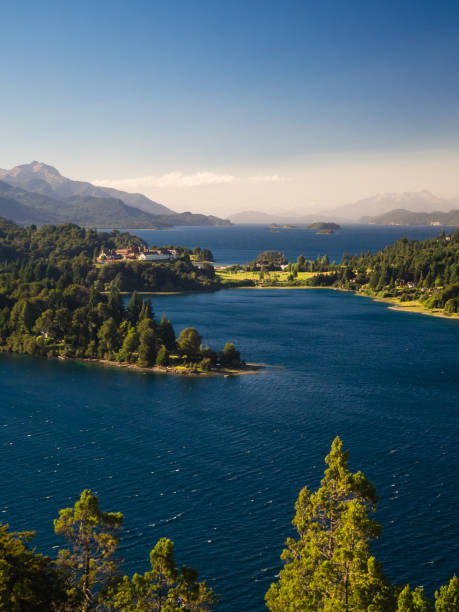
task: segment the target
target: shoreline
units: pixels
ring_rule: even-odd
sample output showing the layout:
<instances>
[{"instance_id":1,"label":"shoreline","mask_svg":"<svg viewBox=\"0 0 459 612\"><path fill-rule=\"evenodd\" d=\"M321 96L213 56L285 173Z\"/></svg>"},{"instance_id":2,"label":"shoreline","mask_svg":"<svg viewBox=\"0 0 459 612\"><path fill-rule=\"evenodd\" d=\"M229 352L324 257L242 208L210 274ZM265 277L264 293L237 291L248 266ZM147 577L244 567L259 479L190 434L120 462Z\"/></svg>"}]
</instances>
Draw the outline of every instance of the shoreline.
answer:
<instances>
[{"instance_id":1,"label":"shoreline","mask_svg":"<svg viewBox=\"0 0 459 612\"><path fill-rule=\"evenodd\" d=\"M102 359L90 358L75 358L71 357L67 358L58 356L54 359L65 361L71 361L93 365L99 365L103 367L117 367L141 372L154 373L158 373L166 375L174 375L192 377L203 377L216 376L231 377L245 375L256 374L267 367L263 364L248 363L244 366L240 368L221 368L207 371L203 370L197 370L193 368L188 368L184 366L159 366L143 367L125 362L120 362Z\"/></svg>"}]
</instances>

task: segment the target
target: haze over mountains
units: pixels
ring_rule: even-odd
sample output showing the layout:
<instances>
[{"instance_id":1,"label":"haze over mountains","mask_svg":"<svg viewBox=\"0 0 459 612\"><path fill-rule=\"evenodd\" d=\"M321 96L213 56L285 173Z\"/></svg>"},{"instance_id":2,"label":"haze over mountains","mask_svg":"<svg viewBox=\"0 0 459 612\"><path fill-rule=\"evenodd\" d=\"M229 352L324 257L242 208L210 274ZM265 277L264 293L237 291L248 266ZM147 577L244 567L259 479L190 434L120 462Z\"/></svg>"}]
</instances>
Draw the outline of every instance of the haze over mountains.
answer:
<instances>
[{"instance_id":1,"label":"haze over mountains","mask_svg":"<svg viewBox=\"0 0 459 612\"><path fill-rule=\"evenodd\" d=\"M231 222L217 217L190 213L178 213L140 194L132 194L111 188L95 186L88 182L71 180L61 175L57 169L41 162L35 161L29 164L20 165L8 170L0 170L0 215L22 224L33 223L37 224L71 222L86 226L132 229L139 228L160 228L175 225L227 225Z\"/></svg>"},{"instance_id":2,"label":"haze over mountains","mask_svg":"<svg viewBox=\"0 0 459 612\"><path fill-rule=\"evenodd\" d=\"M379 194L330 209L318 209L313 212L302 214L286 213L267 213L255 211L244 211L230 216L231 222L245 224L261 224L278 223L301 224L319 220L326 221L335 221L339 223L359 223L380 222L371 220L375 217L396 211L404 210L414 213L433 213L438 211L444 213L459 207L459 199L453 200L439 197L425 190L418 192L388 193Z\"/></svg>"}]
</instances>

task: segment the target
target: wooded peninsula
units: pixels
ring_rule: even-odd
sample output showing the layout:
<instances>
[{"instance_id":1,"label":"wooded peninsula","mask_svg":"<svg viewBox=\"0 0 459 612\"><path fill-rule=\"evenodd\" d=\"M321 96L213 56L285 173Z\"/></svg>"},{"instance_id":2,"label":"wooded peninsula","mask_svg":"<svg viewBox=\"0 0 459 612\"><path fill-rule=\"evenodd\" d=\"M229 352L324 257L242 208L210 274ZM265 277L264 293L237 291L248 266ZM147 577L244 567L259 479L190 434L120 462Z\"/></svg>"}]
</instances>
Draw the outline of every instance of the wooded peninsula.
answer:
<instances>
[{"instance_id":1,"label":"wooded peninsula","mask_svg":"<svg viewBox=\"0 0 459 612\"><path fill-rule=\"evenodd\" d=\"M189 327L183 330L177 338L171 322L164 316L156 322L150 298L140 298L136 291L163 291L208 290L220 286L212 266L207 263L197 266L191 261L213 256L207 249L197 249L193 252L182 247L174 247L175 259L154 263L130 260L113 263L96 263L100 253L121 250L146 250L146 243L129 233L115 231L104 233L70 224L22 228L5 219L0 219L0 351L49 357L95 360L105 364L114 364L186 374L214 373L233 374L255 371L257 367L249 367L241 360L239 352L230 341L218 352L202 344L202 338L196 329ZM121 291L133 292L125 308Z\"/></svg>"}]
</instances>

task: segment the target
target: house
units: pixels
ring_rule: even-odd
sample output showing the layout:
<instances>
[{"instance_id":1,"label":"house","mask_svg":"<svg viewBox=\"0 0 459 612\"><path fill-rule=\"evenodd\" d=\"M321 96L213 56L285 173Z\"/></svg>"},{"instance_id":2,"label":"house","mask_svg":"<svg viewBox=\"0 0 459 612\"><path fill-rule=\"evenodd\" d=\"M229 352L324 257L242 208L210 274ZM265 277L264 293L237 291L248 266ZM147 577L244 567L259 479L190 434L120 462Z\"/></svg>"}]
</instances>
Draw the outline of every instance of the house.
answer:
<instances>
[{"instance_id":1,"label":"house","mask_svg":"<svg viewBox=\"0 0 459 612\"><path fill-rule=\"evenodd\" d=\"M106 251L102 251L100 255L97 258L97 262L103 264L107 264L117 262L122 260L122 256L117 253L110 250Z\"/></svg>"},{"instance_id":2,"label":"house","mask_svg":"<svg viewBox=\"0 0 459 612\"><path fill-rule=\"evenodd\" d=\"M138 259L142 261L166 261L170 259L170 253L163 253L157 250L147 250L140 253Z\"/></svg>"},{"instance_id":3,"label":"house","mask_svg":"<svg viewBox=\"0 0 459 612\"><path fill-rule=\"evenodd\" d=\"M116 250L116 254L120 256L121 256L122 259L129 260L133 260L137 259L140 252L140 248L138 246L134 245L127 248L119 249Z\"/></svg>"}]
</instances>

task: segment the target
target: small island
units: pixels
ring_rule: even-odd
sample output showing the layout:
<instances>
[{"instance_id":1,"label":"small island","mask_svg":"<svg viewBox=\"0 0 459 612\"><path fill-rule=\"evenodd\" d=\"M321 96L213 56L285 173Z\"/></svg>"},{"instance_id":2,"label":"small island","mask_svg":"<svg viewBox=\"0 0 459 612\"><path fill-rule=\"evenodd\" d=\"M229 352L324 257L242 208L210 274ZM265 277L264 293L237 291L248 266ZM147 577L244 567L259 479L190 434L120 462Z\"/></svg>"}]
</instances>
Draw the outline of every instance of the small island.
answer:
<instances>
[{"instance_id":1,"label":"small island","mask_svg":"<svg viewBox=\"0 0 459 612\"><path fill-rule=\"evenodd\" d=\"M343 229L338 224L330 222L316 222L307 226L306 230L317 230L316 234L333 234L335 230Z\"/></svg>"}]
</instances>

